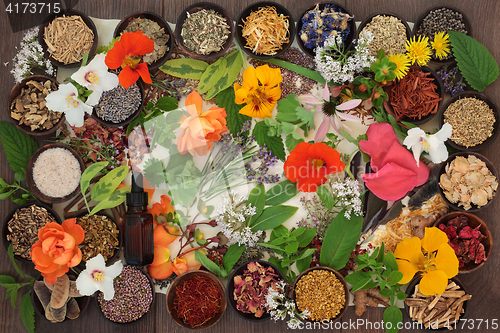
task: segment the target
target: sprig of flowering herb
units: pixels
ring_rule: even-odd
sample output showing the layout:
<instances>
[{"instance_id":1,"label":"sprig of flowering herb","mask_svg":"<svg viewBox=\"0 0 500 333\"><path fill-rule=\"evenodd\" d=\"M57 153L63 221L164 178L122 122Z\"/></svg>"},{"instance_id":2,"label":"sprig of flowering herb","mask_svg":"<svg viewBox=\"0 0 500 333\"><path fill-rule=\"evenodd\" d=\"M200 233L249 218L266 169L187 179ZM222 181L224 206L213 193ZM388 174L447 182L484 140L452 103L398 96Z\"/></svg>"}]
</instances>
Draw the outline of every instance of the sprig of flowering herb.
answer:
<instances>
[{"instance_id":1,"label":"sprig of flowering herb","mask_svg":"<svg viewBox=\"0 0 500 333\"><path fill-rule=\"evenodd\" d=\"M20 45L20 49L13 59L13 67L11 71L17 84L29 76L35 74L33 70L37 69L45 75L49 76L53 76L55 72L54 68L49 60L45 58L42 47L38 41L38 34L39 28L35 27L27 31L22 40Z\"/></svg>"},{"instance_id":2,"label":"sprig of flowering herb","mask_svg":"<svg viewBox=\"0 0 500 333\"><path fill-rule=\"evenodd\" d=\"M358 181L350 178L343 179L345 180L339 179L329 183L332 196L334 199L334 207L338 207L340 209L345 209L345 217L349 219L353 213L356 215L362 215L361 186Z\"/></svg>"},{"instance_id":3,"label":"sprig of flowering herb","mask_svg":"<svg viewBox=\"0 0 500 333\"><path fill-rule=\"evenodd\" d=\"M300 313L296 314L295 307L295 302L291 299L287 298L285 294L286 282L281 281L276 284L276 289L269 287L266 296L265 295L266 302L265 306L272 319L275 321L280 320L285 320L288 314L290 319L287 322L287 324L290 329L294 329L298 328L301 320L307 319L309 315L309 311L307 309Z\"/></svg>"},{"instance_id":4,"label":"sprig of flowering herb","mask_svg":"<svg viewBox=\"0 0 500 333\"><path fill-rule=\"evenodd\" d=\"M463 77L460 72L457 66L450 67L449 65L445 65L441 67L436 72L440 77L443 83L446 92L452 96L456 95L464 91L465 85L463 82Z\"/></svg>"},{"instance_id":5,"label":"sprig of flowering herb","mask_svg":"<svg viewBox=\"0 0 500 333\"><path fill-rule=\"evenodd\" d=\"M274 166L277 162L277 159L266 146L265 144L259 148L259 149L245 164L246 172L247 172L246 176L248 181L256 181L260 185L265 184L275 183L280 180L280 176L276 174L267 175L269 168ZM253 168L252 164L254 164L257 163L257 167Z\"/></svg>"},{"instance_id":6,"label":"sprig of flowering herb","mask_svg":"<svg viewBox=\"0 0 500 333\"><path fill-rule=\"evenodd\" d=\"M307 200L305 196L300 198L300 201L303 207L307 212L307 218L304 218L297 222L297 227L304 227L312 229L313 228L317 230L317 237L321 242L331 222L339 212L336 210L328 210L323 202L321 201L317 195L313 195L312 198L308 199Z\"/></svg>"}]
</instances>

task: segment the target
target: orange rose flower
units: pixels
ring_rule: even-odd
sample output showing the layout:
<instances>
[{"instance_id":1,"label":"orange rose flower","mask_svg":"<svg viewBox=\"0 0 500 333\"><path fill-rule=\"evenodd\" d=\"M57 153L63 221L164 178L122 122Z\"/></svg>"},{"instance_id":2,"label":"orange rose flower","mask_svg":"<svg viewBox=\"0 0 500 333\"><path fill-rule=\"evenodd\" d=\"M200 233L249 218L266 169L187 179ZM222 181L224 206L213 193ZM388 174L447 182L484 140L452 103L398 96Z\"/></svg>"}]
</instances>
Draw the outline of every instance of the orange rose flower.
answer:
<instances>
[{"instance_id":1,"label":"orange rose flower","mask_svg":"<svg viewBox=\"0 0 500 333\"><path fill-rule=\"evenodd\" d=\"M203 101L202 97L194 90L186 98L185 104L189 117L184 116L180 121L181 125L179 130L183 131L178 138L177 143L178 151L183 154L189 153L194 156L196 151L200 155L205 155L211 148L211 143L220 140L222 133L228 130L226 123L226 112L224 108L212 107L208 110L202 113Z\"/></svg>"},{"instance_id":2,"label":"orange rose flower","mask_svg":"<svg viewBox=\"0 0 500 333\"><path fill-rule=\"evenodd\" d=\"M81 250L77 247L84 239L85 234L83 229L80 225L76 224L76 218L66 220L60 225L55 222L50 222L40 229L38 233L39 240L33 245L30 254L35 267L45 278L48 283L55 284L57 277L61 276L68 272L70 267L76 266L80 263L82 256Z\"/></svg>"}]
</instances>

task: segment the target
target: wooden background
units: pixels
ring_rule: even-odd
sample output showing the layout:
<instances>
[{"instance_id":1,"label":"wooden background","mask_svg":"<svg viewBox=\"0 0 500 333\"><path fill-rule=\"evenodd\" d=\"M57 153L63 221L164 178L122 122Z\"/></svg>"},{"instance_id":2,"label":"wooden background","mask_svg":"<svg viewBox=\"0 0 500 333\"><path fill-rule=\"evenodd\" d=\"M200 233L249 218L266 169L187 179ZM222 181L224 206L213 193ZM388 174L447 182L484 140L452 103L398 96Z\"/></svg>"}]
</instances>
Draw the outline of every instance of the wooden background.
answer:
<instances>
[{"instance_id":1,"label":"wooden background","mask_svg":"<svg viewBox=\"0 0 500 333\"><path fill-rule=\"evenodd\" d=\"M496 60L500 62L500 21L498 17L500 10L500 1L494 0L354 0L335 0L354 15L356 21L361 21L370 15L376 13L395 13L409 22L415 22L422 12L429 8L440 5L448 5L461 10L469 19L473 27L472 35L490 50ZM164 294L157 294L151 311L143 321L130 325L119 325L111 323L101 316L93 300L79 319L58 324L52 324L43 318L36 317L37 332L98 332L102 333L117 332L186 332L172 321L166 311ZM500 272L499 246L495 245L488 261L481 269L471 274L461 275L460 279L465 283L473 297L469 304L467 318L472 319L467 324L471 329L466 328L460 331L492 332L491 325L492 319L499 319L500 289L497 282ZM149 11L161 14L167 21L175 23L183 9L198 1L194 0L80 0L75 8L93 17L105 19L121 19L125 16L140 11ZM0 17L0 30L3 34L1 51L0 92L3 110L0 114L0 120L10 121L7 109L7 102L10 90L14 84L13 76L9 73L12 66L12 59L23 36L23 32L12 33L3 5ZM228 309L218 324L204 332L265 332L270 330L282 332L288 331L284 322L275 323L271 321L256 323L244 321L235 315L232 309ZM375 326L359 326L357 330L348 324L360 319L374 323L382 320L383 308L370 309L360 318L355 316L352 306L342 319L344 326L343 332L383 332ZM13 309L9 301L0 302L0 332L26 332L21 322L18 309ZM494 239L500 238L500 224L497 219L500 212L500 200L496 199L494 203L477 214L488 224ZM296 21L306 8L314 4L316 0L277 0L289 9ZM228 9L234 20L247 5L258 1L250 0L211 0ZM481 152L500 170L500 140ZM11 264L4 247L0 245L0 274L17 275ZM12 184L14 176L7 164L4 153L0 153L0 177ZM500 81L498 80L484 90L496 103L500 105ZM14 205L10 200L0 201L0 217L2 221ZM20 263L21 267L34 276L37 272L29 264ZM490 329L486 329L484 322L478 329L480 319L489 321ZM4 299L6 289L0 288L0 300ZM416 330L404 329L401 332L412 332Z\"/></svg>"}]
</instances>

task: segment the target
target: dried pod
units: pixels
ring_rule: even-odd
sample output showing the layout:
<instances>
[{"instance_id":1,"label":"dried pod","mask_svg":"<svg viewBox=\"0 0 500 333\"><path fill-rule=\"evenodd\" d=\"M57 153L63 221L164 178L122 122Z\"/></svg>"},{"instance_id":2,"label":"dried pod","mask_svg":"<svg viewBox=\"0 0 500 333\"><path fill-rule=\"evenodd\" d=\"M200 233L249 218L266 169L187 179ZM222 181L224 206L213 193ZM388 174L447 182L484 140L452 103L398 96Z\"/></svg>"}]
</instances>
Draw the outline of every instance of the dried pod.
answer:
<instances>
[{"instance_id":1,"label":"dried pod","mask_svg":"<svg viewBox=\"0 0 500 333\"><path fill-rule=\"evenodd\" d=\"M80 313L80 309L78 304L77 302L74 298L70 297L68 302L67 305L66 317L70 319L74 319L78 318Z\"/></svg>"},{"instance_id":2,"label":"dried pod","mask_svg":"<svg viewBox=\"0 0 500 333\"><path fill-rule=\"evenodd\" d=\"M54 288L51 295L50 304L51 308L55 309L59 309L63 307L66 303L68 298L70 283L69 277L65 274L57 278L55 285L54 283ZM52 313L55 319L57 319L53 312Z\"/></svg>"},{"instance_id":3,"label":"dried pod","mask_svg":"<svg viewBox=\"0 0 500 333\"><path fill-rule=\"evenodd\" d=\"M34 290L42 305L44 310L45 310L50 301L51 296L51 292L45 285L42 281L36 281L33 286Z\"/></svg>"}]
</instances>

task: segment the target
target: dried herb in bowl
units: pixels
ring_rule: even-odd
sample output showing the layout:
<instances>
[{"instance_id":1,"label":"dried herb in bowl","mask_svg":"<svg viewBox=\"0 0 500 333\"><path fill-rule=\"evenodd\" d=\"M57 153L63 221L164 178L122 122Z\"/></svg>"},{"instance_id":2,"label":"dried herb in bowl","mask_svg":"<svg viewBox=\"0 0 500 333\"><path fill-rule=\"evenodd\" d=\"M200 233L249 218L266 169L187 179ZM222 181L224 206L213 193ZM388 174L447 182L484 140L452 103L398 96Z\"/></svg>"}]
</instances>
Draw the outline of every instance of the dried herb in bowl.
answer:
<instances>
[{"instance_id":1,"label":"dried herb in bowl","mask_svg":"<svg viewBox=\"0 0 500 333\"><path fill-rule=\"evenodd\" d=\"M223 47L230 34L230 28L224 16L212 9L203 9L193 13L187 12L187 17L182 25L181 35L183 39L183 43L186 48L200 55L207 55L211 53L220 51Z\"/></svg>"},{"instance_id":2,"label":"dried herb in bowl","mask_svg":"<svg viewBox=\"0 0 500 333\"><path fill-rule=\"evenodd\" d=\"M124 30L123 33L130 32L142 31L145 36L146 36L154 42L154 49L152 53L147 54L143 56L143 61L149 65L156 61L165 55L165 53L169 51L168 42L170 37L158 23L153 20L147 18L137 17L131 21Z\"/></svg>"},{"instance_id":3,"label":"dried herb in bowl","mask_svg":"<svg viewBox=\"0 0 500 333\"><path fill-rule=\"evenodd\" d=\"M119 250L120 240L120 235L115 222L111 220L108 216L96 214L89 216L86 214L85 216L77 217L76 223L84 229L85 233L85 237L81 247L82 257L82 261L86 262L88 260L100 254L104 257L104 260L108 260Z\"/></svg>"}]
</instances>

